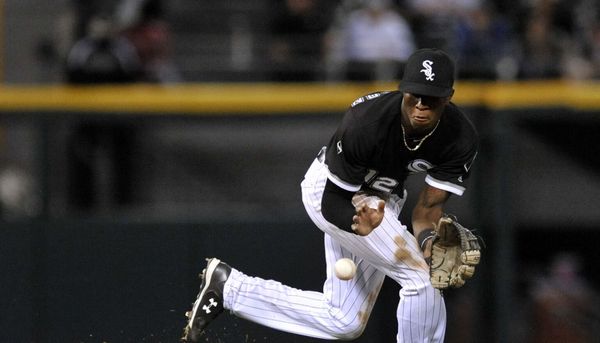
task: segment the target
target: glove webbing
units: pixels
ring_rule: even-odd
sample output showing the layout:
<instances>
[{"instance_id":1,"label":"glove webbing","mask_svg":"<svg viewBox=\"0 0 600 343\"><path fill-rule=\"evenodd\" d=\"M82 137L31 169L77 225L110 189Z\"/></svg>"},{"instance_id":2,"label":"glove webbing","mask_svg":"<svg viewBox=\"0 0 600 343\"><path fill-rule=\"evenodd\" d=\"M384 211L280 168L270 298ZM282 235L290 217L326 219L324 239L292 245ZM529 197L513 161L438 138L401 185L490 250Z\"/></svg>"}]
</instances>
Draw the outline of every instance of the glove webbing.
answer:
<instances>
[{"instance_id":1,"label":"glove webbing","mask_svg":"<svg viewBox=\"0 0 600 343\"><path fill-rule=\"evenodd\" d=\"M463 251L472 250L479 250L480 246L478 238L471 231L460 224L456 221L453 221L453 223L457 228L461 243L461 247Z\"/></svg>"}]
</instances>

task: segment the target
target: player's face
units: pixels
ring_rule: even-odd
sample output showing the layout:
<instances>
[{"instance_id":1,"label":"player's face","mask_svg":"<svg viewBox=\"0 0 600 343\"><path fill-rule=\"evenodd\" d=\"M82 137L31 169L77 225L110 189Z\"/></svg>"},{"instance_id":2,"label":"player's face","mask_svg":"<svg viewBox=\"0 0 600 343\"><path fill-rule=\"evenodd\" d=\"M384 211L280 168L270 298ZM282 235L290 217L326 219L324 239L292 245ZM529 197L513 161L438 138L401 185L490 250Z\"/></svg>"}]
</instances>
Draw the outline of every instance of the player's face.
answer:
<instances>
[{"instance_id":1,"label":"player's face","mask_svg":"<svg viewBox=\"0 0 600 343\"><path fill-rule=\"evenodd\" d=\"M450 102L450 97L445 97L441 98L437 97L426 96L410 93L403 93L402 112L404 118L403 123L409 125L413 130L418 131L430 129L436 125L442 114L446 105Z\"/></svg>"}]
</instances>

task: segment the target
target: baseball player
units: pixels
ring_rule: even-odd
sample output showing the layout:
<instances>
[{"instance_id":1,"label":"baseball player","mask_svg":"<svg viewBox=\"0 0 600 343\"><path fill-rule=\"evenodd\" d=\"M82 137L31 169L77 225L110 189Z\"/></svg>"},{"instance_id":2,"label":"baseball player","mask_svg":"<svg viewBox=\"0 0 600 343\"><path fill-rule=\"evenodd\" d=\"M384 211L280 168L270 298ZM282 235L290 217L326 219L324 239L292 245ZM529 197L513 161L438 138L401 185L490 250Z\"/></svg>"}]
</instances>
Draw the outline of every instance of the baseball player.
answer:
<instances>
[{"instance_id":1,"label":"baseball player","mask_svg":"<svg viewBox=\"0 0 600 343\"><path fill-rule=\"evenodd\" d=\"M401 285L397 310L398 331L397 342L443 342L446 324L446 309L440 290L432 286L427 259L431 254L431 237L436 224L443 214L443 207L451 194L462 195L479 144L475 128L459 108L450 101L454 92L454 63L445 52L434 49L421 49L413 53L409 59L398 91L372 93L359 98L352 103L334 135L312 163L301 184L304 205L309 216L319 229L323 231L327 276L321 292L299 290L272 280L249 276L215 258L209 260L203 274L199 293L188 318L183 341L197 341L206 326L225 309L237 316L279 330L317 338L335 340L351 340L361 335L365 327L385 277L389 277ZM414 209L410 228L398 220L407 195L403 184L410 173L427 173ZM357 273L348 281L335 277L334 264L341 258L353 259Z\"/></svg>"}]
</instances>

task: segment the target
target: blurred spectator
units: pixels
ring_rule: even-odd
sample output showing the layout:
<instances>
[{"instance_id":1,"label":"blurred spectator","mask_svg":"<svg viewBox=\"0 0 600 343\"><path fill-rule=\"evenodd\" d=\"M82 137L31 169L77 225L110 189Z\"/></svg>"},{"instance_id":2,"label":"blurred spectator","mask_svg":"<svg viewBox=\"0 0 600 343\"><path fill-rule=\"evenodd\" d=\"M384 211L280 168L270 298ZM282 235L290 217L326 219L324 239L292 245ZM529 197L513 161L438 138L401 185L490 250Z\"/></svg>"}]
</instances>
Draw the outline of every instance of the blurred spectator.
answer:
<instances>
[{"instance_id":1,"label":"blurred spectator","mask_svg":"<svg viewBox=\"0 0 600 343\"><path fill-rule=\"evenodd\" d=\"M532 343L540 343L586 343L598 341L600 330L600 299L597 291L592 288L581 274L581 262L576 254L562 253L555 256L550 266L549 274L537 279L533 287L532 294L534 303L533 331Z\"/></svg>"},{"instance_id":2,"label":"blurred spectator","mask_svg":"<svg viewBox=\"0 0 600 343\"><path fill-rule=\"evenodd\" d=\"M399 79L402 73L404 64L409 55L415 50L415 45L413 33L409 24L400 14L389 0L373 0L353 9L348 13L343 13L349 7L347 3L341 4L338 10L338 20L329 32L329 52L330 66L343 69L341 73L344 79L354 81L368 81L372 80L387 81Z\"/></svg>"},{"instance_id":3,"label":"blurred spectator","mask_svg":"<svg viewBox=\"0 0 600 343\"><path fill-rule=\"evenodd\" d=\"M168 23L164 18L164 8L161 0L123 0L111 7L104 6L100 12L93 14L88 12L98 7L78 5L78 19L75 23L78 35L82 20L88 19L87 30L78 38L69 52L67 59L67 74L69 82L81 83L174 82L182 81L180 75L172 60L171 34Z\"/></svg>"},{"instance_id":4,"label":"blurred spectator","mask_svg":"<svg viewBox=\"0 0 600 343\"><path fill-rule=\"evenodd\" d=\"M457 28L457 56L459 75L460 79L512 79L516 77L516 62L512 56L515 52L516 38L508 22L489 5L482 5L467 12L465 16L461 18Z\"/></svg>"},{"instance_id":5,"label":"blurred spectator","mask_svg":"<svg viewBox=\"0 0 600 343\"><path fill-rule=\"evenodd\" d=\"M172 60L172 41L170 27L164 16L165 14L164 6L161 0L124 0L118 8L116 14L118 25L122 30L121 34L132 43L136 50L139 57L142 69L142 77L140 81L166 83L182 81L178 70Z\"/></svg>"},{"instance_id":6,"label":"blurred spectator","mask_svg":"<svg viewBox=\"0 0 600 343\"><path fill-rule=\"evenodd\" d=\"M598 18L597 5L593 0L535 0L527 1L523 0L517 3L511 13L519 30L520 43L519 74L519 79L542 79L555 78L578 79L588 79L594 76L594 70L591 53L593 44L590 39L590 33Z\"/></svg>"},{"instance_id":7,"label":"blurred spectator","mask_svg":"<svg viewBox=\"0 0 600 343\"><path fill-rule=\"evenodd\" d=\"M77 210L102 212L113 207L126 205L132 201L132 170L136 137L136 126L130 122L93 120L83 120L74 123L71 134L67 142L67 177L68 203L72 208ZM86 35L75 42L68 55L66 64L67 80L70 84L87 85L132 83L146 80L144 67L136 48L122 33L113 16L101 13L91 19Z\"/></svg>"},{"instance_id":8,"label":"blurred spectator","mask_svg":"<svg viewBox=\"0 0 600 343\"><path fill-rule=\"evenodd\" d=\"M67 82L72 83L84 84L95 83L122 83L139 81L142 71L139 56L130 41L118 35L113 28L113 23L110 18L96 17L90 21L87 35L76 41L67 56L66 66Z\"/></svg>"},{"instance_id":9,"label":"blurred spectator","mask_svg":"<svg viewBox=\"0 0 600 343\"><path fill-rule=\"evenodd\" d=\"M591 61L593 69L593 76L598 79L600 76L600 21L594 25L590 30L589 37L590 35L590 53Z\"/></svg>"},{"instance_id":10,"label":"blurred spectator","mask_svg":"<svg viewBox=\"0 0 600 343\"><path fill-rule=\"evenodd\" d=\"M276 1L272 6L273 10L270 14L269 34L272 36L268 50L268 57L270 61L271 77L272 81L314 81L321 78L323 50L323 38L331 18L330 13L331 2L323 0L287 0L283 1Z\"/></svg>"},{"instance_id":11,"label":"blurred spectator","mask_svg":"<svg viewBox=\"0 0 600 343\"><path fill-rule=\"evenodd\" d=\"M600 77L600 4L594 0L579 0L576 4L569 3L572 8L570 12L572 18L573 26L571 35L572 41L568 48L566 58L565 69L566 77L573 79L588 79Z\"/></svg>"},{"instance_id":12,"label":"blurred spectator","mask_svg":"<svg viewBox=\"0 0 600 343\"><path fill-rule=\"evenodd\" d=\"M242 15L231 9L232 33L227 33L228 26L223 29L223 39L230 39L232 63L224 68L232 68L246 80L259 75L274 81L365 80L391 80L401 73L403 57L406 53L419 47L435 47L444 49L456 58L461 79L529 79L552 78L588 79L600 76L599 19L598 0L519 0L509 3L499 0L273 0L261 5L252 5L256 12ZM83 22L101 13L116 13L116 28L121 28L123 34L136 48L143 71L142 80L152 82L181 82L182 76L172 62L171 34L165 13L165 0L70 0L79 16L76 32L81 35ZM265 53L265 65L257 75L252 73L252 27L249 17L264 10L266 28L269 39ZM52 61L51 42L44 41L37 50L41 61ZM182 10L174 3L177 12Z\"/></svg>"},{"instance_id":13,"label":"blurred spectator","mask_svg":"<svg viewBox=\"0 0 600 343\"><path fill-rule=\"evenodd\" d=\"M413 29L416 34L417 45L420 47L429 47L442 49L448 52L452 56L457 56L457 38L456 34L458 25L465 13L469 13L481 7L484 0L406 0L405 2L410 12L411 12Z\"/></svg>"},{"instance_id":14,"label":"blurred spectator","mask_svg":"<svg viewBox=\"0 0 600 343\"><path fill-rule=\"evenodd\" d=\"M119 0L70 0L69 2L70 10L68 11L71 18L69 20L73 26L71 30L71 40L74 41L81 39L89 34L90 23L96 18L101 17L111 17L110 13L112 13L115 5Z\"/></svg>"},{"instance_id":15,"label":"blurred spectator","mask_svg":"<svg viewBox=\"0 0 600 343\"><path fill-rule=\"evenodd\" d=\"M521 51L519 62L519 79L536 79L557 78L561 76L562 48L559 33L552 24L552 22L549 10L541 9L537 10L533 10L530 16L527 18L524 31L522 34Z\"/></svg>"}]
</instances>

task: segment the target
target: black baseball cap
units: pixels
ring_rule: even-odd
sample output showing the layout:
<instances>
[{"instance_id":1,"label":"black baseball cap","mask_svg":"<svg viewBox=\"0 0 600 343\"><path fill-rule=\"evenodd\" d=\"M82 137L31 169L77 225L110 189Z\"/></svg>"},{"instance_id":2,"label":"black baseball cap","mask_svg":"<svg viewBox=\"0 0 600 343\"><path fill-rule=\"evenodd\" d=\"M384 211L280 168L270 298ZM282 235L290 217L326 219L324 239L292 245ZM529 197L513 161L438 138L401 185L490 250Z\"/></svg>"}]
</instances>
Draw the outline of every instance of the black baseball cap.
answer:
<instances>
[{"instance_id":1,"label":"black baseball cap","mask_svg":"<svg viewBox=\"0 0 600 343\"><path fill-rule=\"evenodd\" d=\"M454 62L443 50L426 48L417 50L409 57L405 66L403 77L399 89L401 91L416 94L435 97L446 97L453 94L453 88L455 67Z\"/></svg>"}]
</instances>

